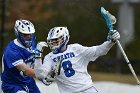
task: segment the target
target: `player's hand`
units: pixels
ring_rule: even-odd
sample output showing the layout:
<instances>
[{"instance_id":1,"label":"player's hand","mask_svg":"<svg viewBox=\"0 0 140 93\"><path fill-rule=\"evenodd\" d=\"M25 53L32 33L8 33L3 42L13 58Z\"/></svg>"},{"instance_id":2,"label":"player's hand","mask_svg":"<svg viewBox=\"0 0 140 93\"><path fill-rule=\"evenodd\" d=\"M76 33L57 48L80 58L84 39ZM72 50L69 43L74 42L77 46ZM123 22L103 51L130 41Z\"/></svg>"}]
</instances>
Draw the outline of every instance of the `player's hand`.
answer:
<instances>
[{"instance_id":1,"label":"player's hand","mask_svg":"<svg viewBox=\"0 0 140 93\"><path fill-rule=\"evenodd\" d=\"M43 41L42 41L38 43L37 44L35 51L34 49L35 57L42 57L42 53L45 48L48 47L47 43Z\"/></svg>"},{"instance_id":2,"label":"player's hand","mask_svg":"<svg viewBox=\"0 0 140 93\"><path fill-rule=\"evenodd\" d=\"M47 75L46 77L48 81L55 81L57 75L56 74L54 70L51 70Z\"/></svg>"},{"instance_id":3,"label":"player's hand","mask_svg":"<svg viewBox=\"0 0 140 93\"><path fill-rule=\"evenodd\" d=\"M50 86L48 85L52 84L53 81L51 81L46 78L44 79L40 79L41 82L47 86Z\"/></svg>"},{"instance_id":4,"label":"player's hand","mask_svg":"<svg viewBox=\"0 0 140 93\"><path fill-rule=\"evenodd\" d=\"M47 43L43 41L42 41L38 43L37 44L36 49L40 51L41 52L43 52L44 48L48 47Z\"/></svg>"},{"instance_id":5,"label":"player's hand","mask_svg":"<svg viewBox=\"0 0 140 93\"><path fill-rule=\"evenodd\" d=\"M53 81L55 81L56 77L52 75L55 73L52 71L47 75L48 76L44 79L39 80L43 82L42 83L48 86L48 85L52 84Z\"/></svg>"},{"instance_id":6,"label":"player's hand","mask_svg":"<svg viewBox=\"0 0 140 93\"><path fill-rule=\"evenodd\" d=\"M107 41L108 39L108 41L117 42L115 41L120 39L120 35L118 31L116 30L114 30L108 33Z\"/></svg>"},{"instance_id":7,"label":"player's hand","mask_svg":"<svg viewBox=\"0 0 140 93\"><path fill-rule=\"evenodd\" d=\"M61 68L62 64L62 60L57 60L59 61L55 62L55 65L53 70L54 74L54 77L58 76L59 75L60 75Z\"/></svg>"}]
</instances>

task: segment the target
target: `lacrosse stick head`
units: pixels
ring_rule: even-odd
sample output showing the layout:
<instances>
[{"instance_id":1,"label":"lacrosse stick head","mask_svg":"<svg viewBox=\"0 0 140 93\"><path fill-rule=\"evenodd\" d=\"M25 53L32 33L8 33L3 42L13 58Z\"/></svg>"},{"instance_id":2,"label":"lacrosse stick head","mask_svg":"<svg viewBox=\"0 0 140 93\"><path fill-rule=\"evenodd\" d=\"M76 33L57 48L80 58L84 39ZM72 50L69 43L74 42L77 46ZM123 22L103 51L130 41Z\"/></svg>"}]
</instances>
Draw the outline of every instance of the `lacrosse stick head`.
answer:
<instances>
[{"instance_id":1,"label":"lacrosse stick head","mask_svg":"<svg viewBox=\"0 0 140 93\"><path fill-rule=\"evenodd\" d=\"M102 7L100 9L101 14L103 15L106 22L107 26L109 29L109 31L113 31L113 24L117 23L116 22L116 20L115 16L112 15Z\"/></svg>"}]
</instances>

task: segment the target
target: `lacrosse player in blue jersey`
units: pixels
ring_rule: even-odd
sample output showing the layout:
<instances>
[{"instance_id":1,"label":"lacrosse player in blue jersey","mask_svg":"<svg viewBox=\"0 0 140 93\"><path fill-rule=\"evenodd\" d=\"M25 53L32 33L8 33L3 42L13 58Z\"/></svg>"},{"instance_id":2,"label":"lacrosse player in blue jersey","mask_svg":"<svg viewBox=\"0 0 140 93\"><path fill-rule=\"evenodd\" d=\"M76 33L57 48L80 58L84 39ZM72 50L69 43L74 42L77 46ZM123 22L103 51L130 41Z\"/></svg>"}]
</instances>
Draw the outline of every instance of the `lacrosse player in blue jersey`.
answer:
<instances>
[{"instance_id":1,"label":"lacrosse player in blue jersey","mask_svg":"<svg viewBox=\"0 0 140 93\"><path fill-rule=\"evenodd\" d=\"M88 74L87 69L88 64L90 61L94 61L100 56L107 54L107 53L114 44L116 40L120 39L120 34L115 30L108 34L108 41L105 41L103 44L95 46L87 47L76 43L74 44L67 45L70 35L69 37L69 32L67 28L68 27L53 27L48 34L47 41L48 44L52 52L51 52L45 56L42 67L36 69L39 69L36 71L35 72L40 76L46 75L46 80L44 80L44 83L48 84L47 81L50 81L48 82L55 80L57 83L60 93L99 93L93 85L93 83L90 75ZM39 71L39 73L36 72ZM40 68L40 72L39 70Z\"/></svg>"},{"instance_id":2,"label":"lacrosse player in blue jersey","mask_svg":"<svg viewBox=\"0 0 140 93\"><path fill-rule=\"evenodd\" d=\"M15 39L9 43L5 49L2 59L3 65L3 71L1 77L2 82L2 86L1 87L4 93L40 93L40 91L35 82L33 78L34 77L35 77L34 69L35 61L37 62L40 61L41 53L36 51L42 51L43 47L45 47L47 46L45 42L39 42L36 46L35 43L35 34L34 36L35 30L34 26L30 21L26 20L17 20L14 27L15 31L16 39ZM34 58L37 57L38 57L38 59ZM35 51L37 52L34 52Z\"/></svg>"}]
</instances>

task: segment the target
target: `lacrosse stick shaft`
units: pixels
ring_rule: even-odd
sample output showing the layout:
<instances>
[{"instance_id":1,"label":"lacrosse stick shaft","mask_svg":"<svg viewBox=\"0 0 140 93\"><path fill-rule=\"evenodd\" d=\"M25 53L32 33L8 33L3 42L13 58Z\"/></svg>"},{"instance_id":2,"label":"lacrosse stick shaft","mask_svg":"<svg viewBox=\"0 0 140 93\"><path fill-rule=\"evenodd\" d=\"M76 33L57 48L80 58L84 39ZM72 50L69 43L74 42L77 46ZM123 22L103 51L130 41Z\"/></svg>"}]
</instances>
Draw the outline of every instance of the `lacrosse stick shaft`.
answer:
<instances>
[{"instance_id":1,"label":"lacrosse stick shaft","mask_svg":"<svg viewBox=\"0 0 140 93\"><path fill-rule=\"evenodd\" d=\"M117 41L116 41L118 46L124 57L124 58L126 61L133 75L136 80L138 85L140 85L140 82L131 64L129 60L128 59L128 58L125 53L118 39Z\"/></svg>"},{"instance_id":2,"label":"lacrosse stick shaft","mask_svg":"<svg viewBox=\"0 0 140 93\"><path fill-rule=\"evenodd\" d=\"M102 6L100 10L102 15L104 16L107 26L108 27L110 32L113 31L113 26L112 25L116 23L116 21L115 17L111 17L111 13L110 15L108 11L106 11ZM118 46L120 49L120 50L122 53L131 71L133 75L136 80L138 85L140 85L140 81L139 81L137 76L133 68L126 55L118 39L117 41L116 41ZM114 22L113 24L111 20L114 20Z\"/></svg>"}]
</instances>

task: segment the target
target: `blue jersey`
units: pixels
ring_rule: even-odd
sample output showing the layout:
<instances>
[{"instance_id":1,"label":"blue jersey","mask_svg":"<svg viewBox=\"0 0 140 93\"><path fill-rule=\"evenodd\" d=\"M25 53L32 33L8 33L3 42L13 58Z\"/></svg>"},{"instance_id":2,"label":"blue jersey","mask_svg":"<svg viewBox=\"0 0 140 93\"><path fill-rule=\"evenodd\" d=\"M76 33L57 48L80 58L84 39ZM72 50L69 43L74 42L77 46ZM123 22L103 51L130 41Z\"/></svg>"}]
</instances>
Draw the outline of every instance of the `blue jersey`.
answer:
<instances>
[{"instance_id":1,"label":"blue jersey","mask_svg":"<svg viewBox=\"0 0 140 93\"><path fill-rule=\"evenodd\" d=\"M34 64L35 58L34 54L30 51L25 48L18 46L14 41L16 40L14 40L10 42L6 48L4 52L2 62L3 60L4 70L2 74L1 79L1 80L6 83L10 84L19 85L26 85L30 83L33 79L33 78L28 76L24 76L20 75L20 71L14 66L18 66L16 65L24 63L27 64L27 66L32 66Z\"/></svg>"}]
</instances>

